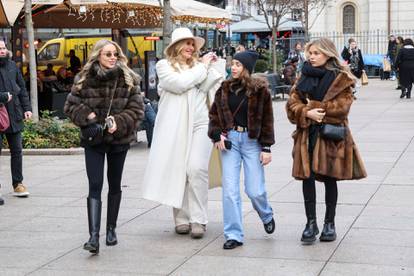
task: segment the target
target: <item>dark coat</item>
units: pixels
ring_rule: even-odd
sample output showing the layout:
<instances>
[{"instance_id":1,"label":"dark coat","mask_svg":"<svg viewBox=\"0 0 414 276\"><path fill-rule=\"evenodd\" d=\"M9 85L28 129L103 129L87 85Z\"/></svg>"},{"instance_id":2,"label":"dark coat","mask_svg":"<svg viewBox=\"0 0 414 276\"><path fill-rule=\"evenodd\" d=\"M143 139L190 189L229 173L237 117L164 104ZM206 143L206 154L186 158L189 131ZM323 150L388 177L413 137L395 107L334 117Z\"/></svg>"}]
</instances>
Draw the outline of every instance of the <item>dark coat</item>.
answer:
<instances>
[{"instance_id":1,"label":"dark coat","mask_svg":"<svg viewBox=\"0 0 414 276\"><path fill-rule=\"evenodd\" d=\"M24 117L24 113L31 110L30 100L26 89L24 80L19 69L17 67L14 61L8 60L4 64L0 64L0 103L5 104L9 115L10 122L10 126L4 133L14 133L21 132L24 126L23 121ZM10 92L12 95L12 100L9 102L7 102L8 99L7 92Z\"/></svg>"},{"instance_id":2,"label":"dark coat","mask_svg":"<svg viewBox=\"0 0 414 276\"><path fill-rule=\"evenodd\" d=\"M348 114L353 100L352 87L354 82L346 73L340 73L331 85L322 101L316 101L310 100L308 105L304 99L304 95L300 91L296 90L296 85L292 88L289 99L286 105L287 115L291 123L296 124L296 129L292 135L294 140L294 144L292 153L293 157L293 164L292 175L297 179L306 179L310 177L311 170L310 163L310 158L308 150L309 128L313 121L306 117L306 113L313 108L323 108L326 113L322 123L339 124L346 126L347 130L345 140L338 142L325 139L318 135L312 157L312 170L318 180L324 181L326 176L334 178L338 180L344 180L359 179L367 176L363 163L348 126Z\"/></svg>"},{"instance_id":3,"label":"dark coat","mask_svg":"<svg viewBox=\"0 0 414 276\"><path fill-rule=\"evenodd\" d=\"M413 84L414 82L414 48L401 48L396 59L396 67L399 71L400 83L403 87L407 87Z\"/></svg>"},{"instance_id":4,"label":"dark coat","mask_svg":"<svg viewBox=\"0 0 414 276\"><path fill-rule=\"evenodd\" d=\"M293 85L295 83L296 79L296 70L297 70L295 65L293 64L290 64L286 65L283 71L284 78L285 80L285 84L289 85Z\"/></svg>"},{"instance_id":5,"label":"dark coat","mask_svg":"<svg viewBox=\"0 0 414 276\"><path fill-rule=\"evenodd\" d=\"M268 90L268 84L266 79L256 77L252 78L254 89L248 98L248 123L247 125L249 138L253 139L257 139L262 146L269 146L274 144L274 125L273 110L271 96ZM218 91L216 92L215 99L211 107L209 115L210 120L209 125L208 134L211 139L215 139L215 137L223 131L232 129L234 127L233 116L228 104L228 99L230 91L230 81L224 81Z\"/></svg>"},{"instance_id":6,"label":"dark coat","mask_svg":"<svg viewBox=\"0 0 414 276\"><path fill-rule=\"evenodd\" d=\"M64 111L74 124L81 127L97 122L103 125L109 108L110 100L115 88L114 85L117 83L110 114L114 117L118 129L112 134L104 131L104 143L117 145L128 144L136 139L136 133L138 128L144 117L144 105L142 96L140 95L139 82L135 79L135 86L128 91L122 71L117 68L104 73L98 64L94 64L91 68L80 90L76 87L76 81L67 99L64 107ZM93 112L96 114L96 118L92 120L88 120L87 116Z\"/></svg>"},{"instance_id":7,"label":"dark coat","mask_svg":"<svg viewBox=\"0 0 414 276\"><path fill-rule=\"evenodd\" d=\"M355 54L351 54L349 51L349 48L345 47L344 48L341 54L342 57L347 63L350 67L351 68L351 72L359 79L360 79L362 75L362 71L364 70L364 63L362 54L360 48ZM352 63L352 57L355 55L357 55L358 59L358 65L357 63L354 67L351 63Z\"/></svg>"}]
</instances>

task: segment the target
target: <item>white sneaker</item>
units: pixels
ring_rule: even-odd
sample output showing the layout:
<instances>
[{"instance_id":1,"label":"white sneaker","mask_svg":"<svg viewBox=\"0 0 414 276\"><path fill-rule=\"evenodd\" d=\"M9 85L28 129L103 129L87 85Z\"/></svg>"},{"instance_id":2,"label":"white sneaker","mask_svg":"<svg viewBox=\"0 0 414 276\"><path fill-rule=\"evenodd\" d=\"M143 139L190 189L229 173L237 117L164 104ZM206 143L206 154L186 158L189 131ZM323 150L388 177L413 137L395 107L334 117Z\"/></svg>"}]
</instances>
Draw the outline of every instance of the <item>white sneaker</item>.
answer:
<instances>
[{"instance_id":1,"label":"white sneaker","mask_svg":"<svg viewBox=\"0 0 414 276\"><path fill-rule=\"evenodd\" d=\"M28 197L30 193L28 192L26 187L21 183L19 183L16 187L15 189L14 187L14 191L13 195L17 197Z\"/></svg>"},{"instance_id":2,"label":"white sneaker","mask_svg":"<svg viewBox=\"0 0 414 276\"><path fill-rule=\"evenodd\" d=\"M395 75L394 77L393 75L391 78L391 81L395 81L396 79Z\"/></svg>"}]
</instances>

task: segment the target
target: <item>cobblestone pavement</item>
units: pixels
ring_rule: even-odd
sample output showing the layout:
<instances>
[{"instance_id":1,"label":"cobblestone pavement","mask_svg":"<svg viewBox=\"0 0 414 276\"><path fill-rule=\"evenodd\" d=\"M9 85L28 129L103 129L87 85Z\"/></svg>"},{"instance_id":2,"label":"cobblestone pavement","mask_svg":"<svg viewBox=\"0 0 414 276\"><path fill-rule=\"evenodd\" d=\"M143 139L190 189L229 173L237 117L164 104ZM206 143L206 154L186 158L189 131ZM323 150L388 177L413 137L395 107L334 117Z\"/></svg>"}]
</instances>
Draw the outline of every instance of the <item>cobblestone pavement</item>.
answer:
<instances>
[{"instance_id":1,"label":"cobblestone pavement","mask_svg":"<svg viewBox=\"0 0 414 276\"><path fill-rule=\"evenodd\" d=\"M276 215L277 228L275 234L267 236L257 215L252 209L247 197L243 195L245 245L232 251L223 251L221 189L211 190L209 196L209 213L210 221L205 239L193 240L188 236L179 236L174 233L171 208L141 199L139 193L148 153L144 136L140 132L141 141L129 152L123 179L124 198L121 207L118 231L119 244L113 248L104 245L104 227L101 227L101 251L99 256L92 256L81 248L88 236L86 213L87 185L83 155L65 156L24 156L25 181L32 195L26 199L15 198L11 196L9 156L1 156L1 183L6 202L4 206L0 206L0 275L177 275L414 275L414 142L414 100L399 99L399 91L395 90L396 82L371 80L369 86L361 89L351 111L350 121L354 137L360 149L370 177L360 181L347 181L339 183L339 194L336 223L339 238L333 243L316 243L312 246L302 246L299 239L305 223L305 217L300 183L291 178L291 155L292 141L290 135L294 127L288 123L284 110L285 101L274 102L277 142L273 148L273 161L266 169L268 195ZM318 202L317 207L319 226L323 225L324 205L323 185L317 185ZM104 226L106 207L104 202L103 221Z\"/></svg>"}]
</instances>

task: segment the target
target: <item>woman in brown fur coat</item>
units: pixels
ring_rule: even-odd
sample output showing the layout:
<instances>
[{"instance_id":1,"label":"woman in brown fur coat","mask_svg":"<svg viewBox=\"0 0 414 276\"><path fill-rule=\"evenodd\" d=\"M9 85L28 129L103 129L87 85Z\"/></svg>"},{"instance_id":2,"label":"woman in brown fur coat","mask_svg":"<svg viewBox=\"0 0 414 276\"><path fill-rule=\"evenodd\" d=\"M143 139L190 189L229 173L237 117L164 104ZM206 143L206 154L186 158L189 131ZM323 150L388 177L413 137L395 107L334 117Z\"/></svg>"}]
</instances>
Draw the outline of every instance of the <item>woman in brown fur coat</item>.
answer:
<instances>
[{"instance_id":1,"label":"woman in brown fur coat","mask_svg":"<svg viewBox=\"0 0 414 276\"><path fill-rule=\"evenodd\" d=\"M292 89L286 106L288 118L291 122L296 125L296 129L292 136L294 140L293 155L293 177L303 181L303 192L307 223L302 235L301 241L305 243L312 243L316 240L316 236L319 232L316 219L316 202L315 179L325 183L325 198L326 210L323 230L320 237L320 241L332 241L336 239L336 234L334 220L338 194L337 189L337 180L344 180L358 179L366 177L366 172L348 125L348 115L353 99L352 91L355 84L355 79L346 67L342 66L339 60L337 51L332 41L323 38L309 43L306 47L306 53L309 61L304 64L300 78ZM344 138L340 140L334 140L320 134L322 124L345 126Z\"/></svg>"},{"instance_id":2,"label":"woman in brown fur coat","mask_svg":"<svg viewBox=\"0 0 414 276\"><path fill-rule=\"evenodd\" d=\"M264 170L263 166L271 162L270 146L274 143L274 125L272 103L265 79L254 78L250 76L258 56L257 52L245 51L236 54L233 58L231 70L232 78L224 82L215 95L215 99L210 111L210 118L208 134L215 144L215 147L221 150L222 163L223 209L224 234L226 241L223 246L224 249L232 249L242 245L244 236L243 232L240 190L240 169L243 162L245 189L246 193L250 199L254 208L258 213L264 225L265 231L270 234L274 232L275 226L272 209L268 202L265 187Z\"/></svg>"},{"instance_id":3,"label":"woman in brown fur coat","mask_svg":"<svg viewBox=\"0 0 414 276\"><path fill-rule=\"evenodd\" d=\"M118 44L107 40L101 40L96 43L89 59L82 70L77 76L74 84L65 104L64 111L72 121L84 131L92 125L103 125L103 140L93 146L81 136L81 144L85 149L85 157L86 169L89 182L89 193L87 201L88 217L90 238L88 242L84 244L84 249L94 253L99 253L99 236L101 216L101 194L103 186L105 154L107 158L107 176L109 188L108 194L106 236L106 244L110 246L118 244L115 231L121 198L121 181L124 163L130 143L135 140L138 127L144 116L144 106L139 87L139 78L127 65L127 60Z\"/></svg>"}]
</instances>

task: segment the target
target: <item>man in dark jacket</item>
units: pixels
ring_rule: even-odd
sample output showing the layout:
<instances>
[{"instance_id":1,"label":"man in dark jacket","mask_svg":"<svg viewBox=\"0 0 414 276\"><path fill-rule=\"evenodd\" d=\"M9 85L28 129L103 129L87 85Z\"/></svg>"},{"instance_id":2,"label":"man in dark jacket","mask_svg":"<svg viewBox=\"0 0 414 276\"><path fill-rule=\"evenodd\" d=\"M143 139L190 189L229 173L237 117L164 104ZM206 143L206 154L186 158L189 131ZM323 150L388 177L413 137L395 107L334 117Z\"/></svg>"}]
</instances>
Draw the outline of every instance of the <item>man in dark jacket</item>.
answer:
<instances>
[{"instance_id":1,"label":"man in dark jacket","mask_svg":"<svg viewBox=\"0 0 414 276\"><path fill-rule=\"evenodd\" d=\"M75 50L73 49L71 49L69 53L70 61L70 68L69 68L71 72L75 75L81 70L81 64L80 60L75 54Z\"/></svg>"},{"instance_id":2,"label":"man in dark jacket","mask_svg":"<svg viewBox=\"0 0 414 276\"><path fill-rule=\"evenodd\" d=\"M14 190L14 196L22 197L26 197L30 194L22 183L23 179L22 170L22 140L23 120L31 118L32 115L30 102L28 94L26 90L24 80L19 70L14 62L10 60L9 50L6 47L5 42L0 40L0 104L5 104L10 120L10 127L3 132L0 132L0 155L1 153L2 138L5 136L9 145L11 157L11 165L12 183Z\"/></svg>"}]
</instances>

